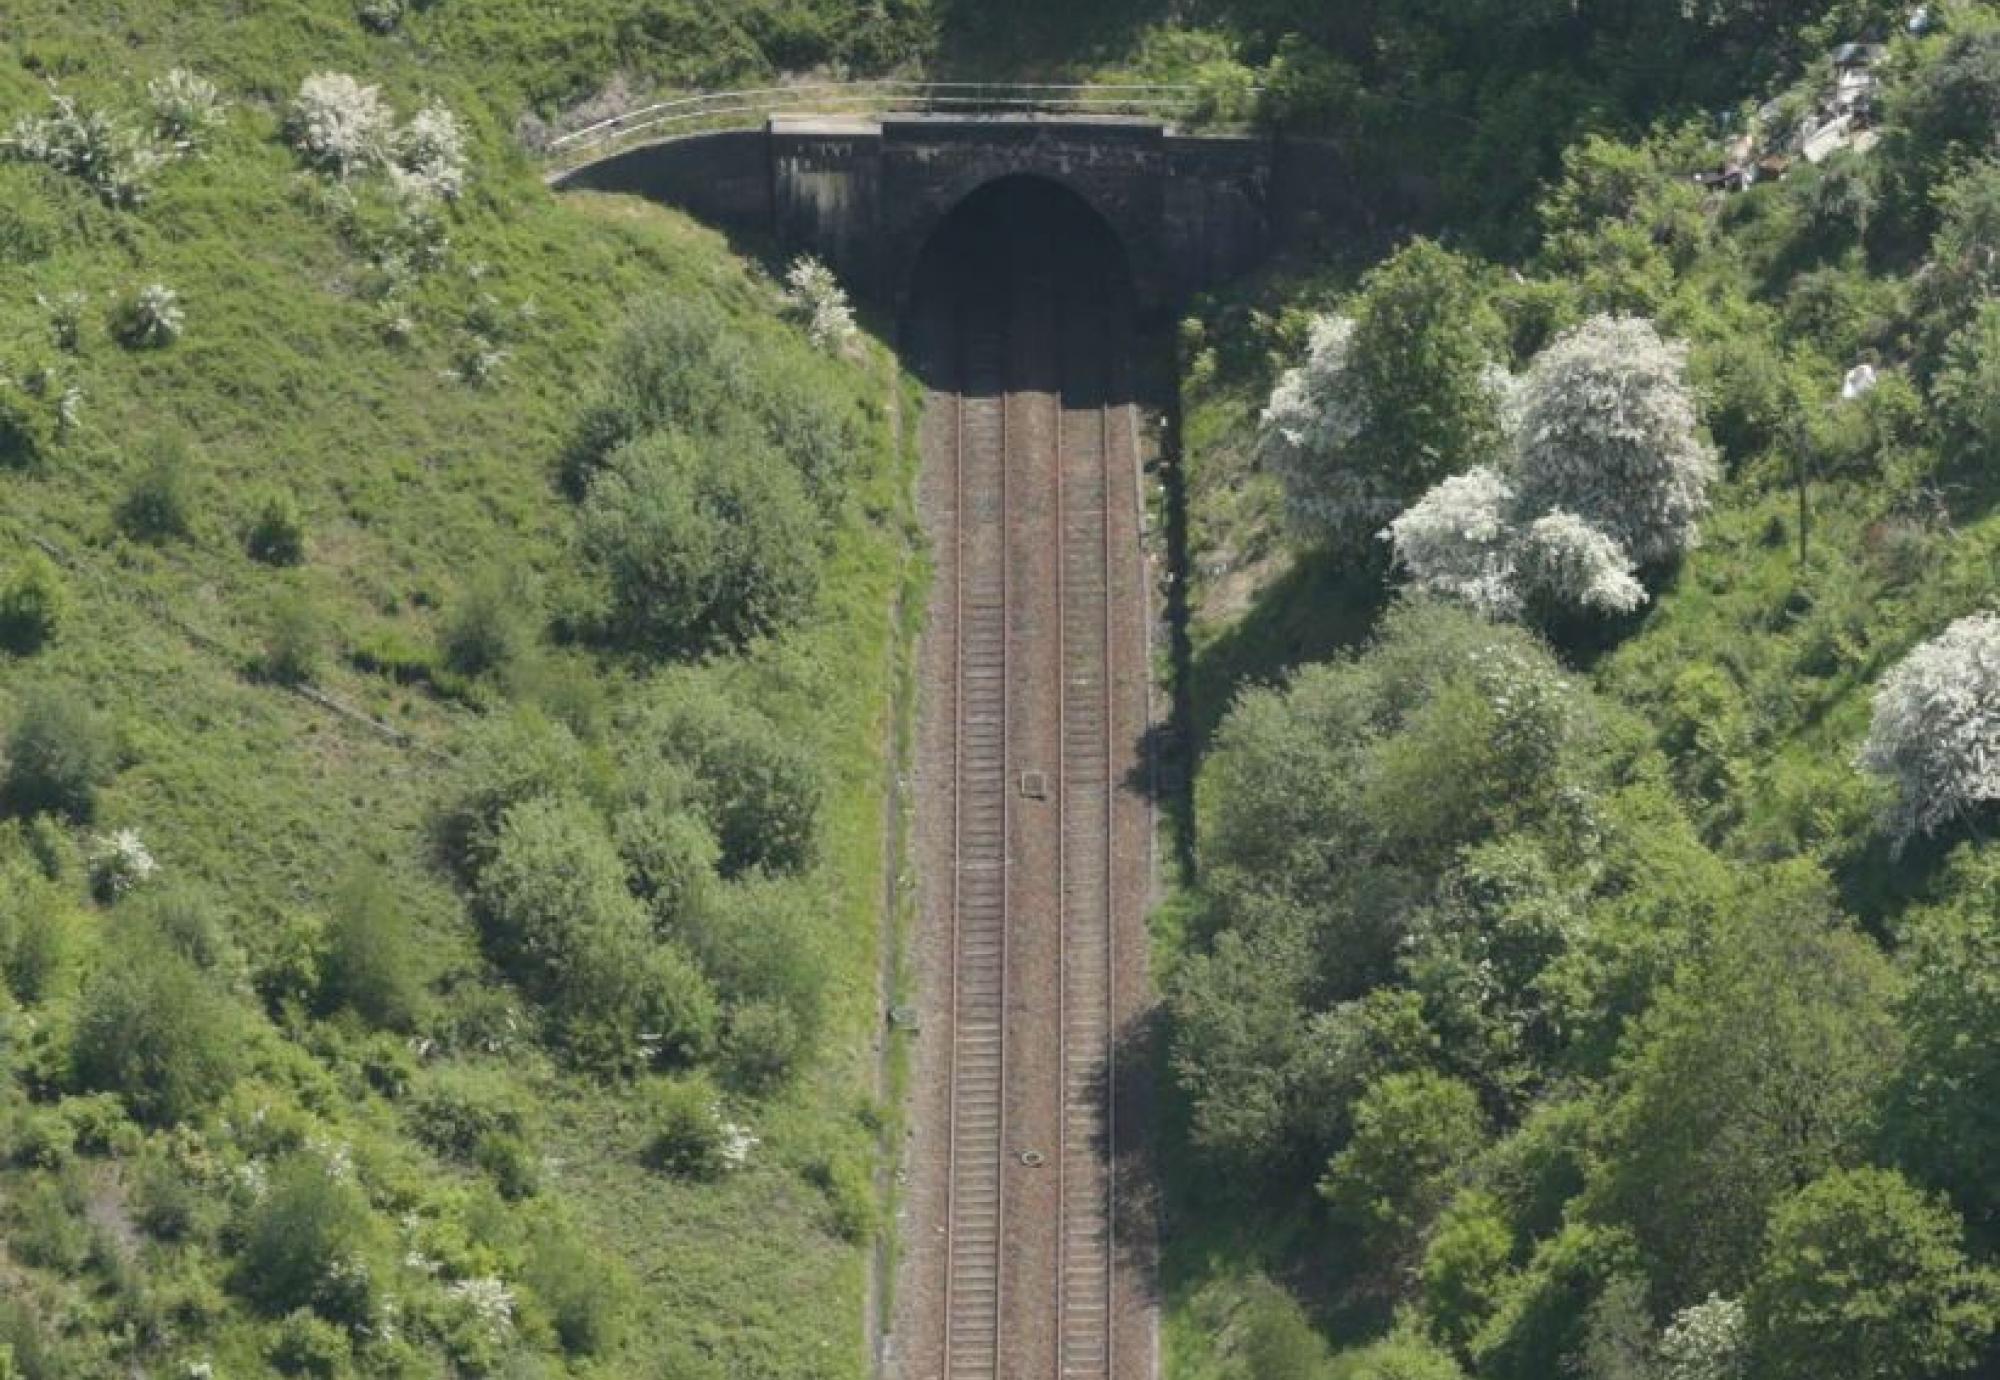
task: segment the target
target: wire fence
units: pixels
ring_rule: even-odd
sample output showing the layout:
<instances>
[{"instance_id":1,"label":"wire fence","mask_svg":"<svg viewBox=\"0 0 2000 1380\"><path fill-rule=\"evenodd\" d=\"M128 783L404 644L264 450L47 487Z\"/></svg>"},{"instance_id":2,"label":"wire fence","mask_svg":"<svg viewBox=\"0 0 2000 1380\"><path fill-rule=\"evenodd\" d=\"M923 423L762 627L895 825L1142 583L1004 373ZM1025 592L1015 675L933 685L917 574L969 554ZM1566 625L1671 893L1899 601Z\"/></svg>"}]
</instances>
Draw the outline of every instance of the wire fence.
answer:
<instances>
[{"instance_id":1,"label":"wire fence","mask_svg":"<svg viewBox=\"0 0 2000 1380\"><path fill-rule=\"evenodd\" d=\"M872 80L813 83L693 95L653 103L553 136L543 146L547 157L558 163L584 162L629 142L714 129L752 126L778 114L799 113L856 116L927 113L998 113L1130 116L1183 121L1212 119L1218 114L1217 92L1197 85L1124 83L1022 84ZM1254 101L1257 91L1230 93Z\"/></svg>"}]
</instances>

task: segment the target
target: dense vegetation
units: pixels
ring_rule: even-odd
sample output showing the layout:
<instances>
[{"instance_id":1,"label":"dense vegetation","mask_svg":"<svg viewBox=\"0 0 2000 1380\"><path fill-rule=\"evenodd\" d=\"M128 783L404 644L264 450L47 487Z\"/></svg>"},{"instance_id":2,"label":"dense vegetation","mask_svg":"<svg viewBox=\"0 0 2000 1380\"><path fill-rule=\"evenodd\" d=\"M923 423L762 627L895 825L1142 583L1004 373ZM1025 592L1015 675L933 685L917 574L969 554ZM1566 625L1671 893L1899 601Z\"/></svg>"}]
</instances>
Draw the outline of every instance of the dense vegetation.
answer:
<instances>
[{"instance_id":1,"label":"dense vegetation","mask_svg":"<svg viewBox=\"0 0 2000 1380\"><path fill-rule=\"evenodd\" d=\"M1502 176L1434 240L1334 250L1204 309L1184 325L1193 616L1188 708L1199 753L1187 886L1170 914L1170 1071L1179 1096L1169 1314L1178 1373L1222 1377L1943 1377L1984 1373L2000 1356L2000 1227L1992 1189L2000 1017L1992 996L2000 885L1993 750L2000 741L2000 436L1989 428L2000 194L2000 14L1957 4L1915 38L1890 14L1789 15L1769 57L1811 52L1829 37L1897 37L1885 66L1880 142L1733 192L1700 188L1734 136L1673 119L1621 140L1623 115L1674 115L1687 53L1665 47L1666 88L1602 103L1538 197L1532 239L1490 234L1517 194ZM1508 72L1507 21L1458 5L1426 32L1419 71L1450 60L1458 25L1491 45L1494 86L1558 129L1567 103ZM1809 62L1788 91L1707 89L1718 104L1780 94L1779 112L1809 110L1831 79Z\"/></svg>"},{"instance_id":2,"label":"dense vegetation","mask_svg":"<svg viewBox=\"0 0 2000 1380\"><path fill-rule=\"evenodd\" d=\"M10 5L0 49L0 1132L0 1375L42 1378L122 1375L863 1374L865 1267L881 1208L874 1179L884 1126L874 1048L899 605L914 570L894 364L827 292L807 303L703 230L656 207L547 193L512 130L531 102L584 95L622 66L665 79L720 59L698 36L748 25L775 44L785 16L634 7L330 4L261 7ZM758 65L791 58L741 40Z\"/></svg>"}]
</instances>

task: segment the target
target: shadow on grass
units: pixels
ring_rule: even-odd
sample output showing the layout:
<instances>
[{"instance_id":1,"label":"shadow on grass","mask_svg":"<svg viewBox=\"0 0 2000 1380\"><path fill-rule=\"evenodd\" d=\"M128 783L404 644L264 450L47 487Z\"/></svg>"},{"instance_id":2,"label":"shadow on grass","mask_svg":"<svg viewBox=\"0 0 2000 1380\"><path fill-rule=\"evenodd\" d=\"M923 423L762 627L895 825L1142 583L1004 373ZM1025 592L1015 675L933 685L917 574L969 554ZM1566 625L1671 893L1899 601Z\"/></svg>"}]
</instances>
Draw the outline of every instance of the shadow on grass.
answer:
<instances>
[{"instance_id":1,"label":"shadow on grass","mask_svg":"<svg viewBox=\"0 0 2000 1380\"><path fill-rule=\"evenodd\" d=\"M1244 688L1281 681L1295 668L1358 648L1367 640L1390 597L1390 584L1377 566L1355 567L1320 551L1300 557L1284 575L1260 592L1249 610L1217 636L1192 651L1187 673L1189 726L1194 759L1198 761L1235 697Z\"/></svg>"}]
</instances>

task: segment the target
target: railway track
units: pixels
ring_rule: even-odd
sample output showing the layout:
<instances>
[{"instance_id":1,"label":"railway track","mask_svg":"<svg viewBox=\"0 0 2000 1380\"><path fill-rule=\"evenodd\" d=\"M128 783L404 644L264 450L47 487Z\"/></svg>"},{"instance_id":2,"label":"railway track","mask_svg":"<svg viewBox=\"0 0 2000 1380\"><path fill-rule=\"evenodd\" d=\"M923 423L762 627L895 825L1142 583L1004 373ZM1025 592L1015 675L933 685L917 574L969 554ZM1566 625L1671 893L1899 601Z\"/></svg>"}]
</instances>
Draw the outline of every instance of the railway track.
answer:
<instances>
[{"instance_id":1,"label":"railway track","mask_svg":"<svg viewBox=\"0 0 2000 1380\"><path fill-rule=\"evenodd\" d=\"M1104 264L1043 227L1003 220L961 246L918 331L933 386L925 430L941 582L932 606L942 657L929 659L938 732L931 856L950 865L930 903L948 947L936 1001L945 1020L934 1216L913 1249L923 1328L901 1380L1111 1380L1148 1374L1151 1332L1117 1233L1115 1047L1141 941L1128 937L1144 887L1143 834L1124 789L1145 715L1140 628L1131 419L1121 388L1122 298Z\"/></svg>"}]
</instances>

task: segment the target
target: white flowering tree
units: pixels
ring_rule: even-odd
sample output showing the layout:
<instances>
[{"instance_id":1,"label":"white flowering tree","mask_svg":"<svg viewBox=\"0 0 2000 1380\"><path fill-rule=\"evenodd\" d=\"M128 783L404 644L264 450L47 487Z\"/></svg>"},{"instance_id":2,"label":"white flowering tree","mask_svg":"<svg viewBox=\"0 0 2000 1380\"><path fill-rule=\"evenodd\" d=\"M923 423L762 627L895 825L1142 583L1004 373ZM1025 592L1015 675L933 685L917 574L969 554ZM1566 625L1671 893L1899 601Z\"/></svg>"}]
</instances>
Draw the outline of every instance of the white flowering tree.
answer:
<instances>
[{"instance_id":1,"label":"white flowering tree","mask_svg":"<svg viewBox=\"0 0 2000 1380\"><path fill-rule=\"evenodd\" d=\"M403 193L425 199L455 200L463 190L466 176L467 144L463 130L455 115L441 103L433 102L422 109L397 131L393 143L392 174Z\"/></svg>"},{"instance_id":2,"label":"white flowering tree","mask_svg":"<svg viewBox=\"0 0 2000 1380\"><path fill-rule=\"evenodd\" d=\"M787 303L793 315L802 322L814 346L831 354L846 350L858 334L848 297L830 268L816 258L803 256L793 261L786 275Z\"/></svg>"},{"instance_id":3,"label":"white flowering tree","mask_svg":"<svg viewBox=\"0 0 2000 1380\"><path fill-rule=\"evenodd\" d=\"M1956 621L1937 637L1917 647L1885 677L1874 698L1872 725L1858 761L1862 767L1886 779L1896 790L1889 823L1897 840L1932 833L2000 799L2000 614L1980 613Z\"/></svg>"},{"instance_id":4,"label":"white flowering tree","mask_svg":"<svg viewBox=\"0 0 2000 1380\"><path fill-rule=\"evenodd\" d=\"M1492 467L1480 467L1443 481L1391 523L1381 535L1393 545L1395 560L1417 588L1470 606L1491 618L1513 618L1521 608L1521 592L1517 574L1519 536L1512 517L1513 491L1505 476Z\"/></svg>"},{"instance_id":5,"label":"white flowering tree","mask_svg":"<svg viewBox=\"0 0 2000 1380\"><path fill-rule=\"evenodd\" d=\"M1642 566L1675 558L1693 545L1717 468L1713 453L1698 431L1694 398L1686 378L1687 351L1684 342L1663 340L1649 321L1631 317L1596 316L1560 336L1533 361L1523 381L1512 473L1523 505L1528 512L1568 511L1615 540L1633 562Z\"/></svg>"},{"instance_id":6,"label":"white flowering tree","mask_svg":"<svg viewBox=\"0 0 2000 1380\"><path fill-rule=\"evenodd\" d=\"M226 105L214 83L186 69L176 67L163 76L149 81L147 91L157 133L175 153L181 155L196 154L225 120Z\"/></svg>"},{"instance_id":7,"label":"white flowering tree","mask_svg":"<svg viewBox=\"0 0 2000 1380\"><path fill-rule=\"evenodd\" d=\"M1712 1295L1706 1301L1681 1309L1663 1333L1659 1348L1661 1380L1741 1380L1746 1368L1746 1314L1741 1302Z\"/></svg>"},{"instance_id":8,"label":"white flowering tree","mask_svg":"<svg viewBox=\"0 0 2000 1380\"><path fill-rule=\"evenodd\" d=\"M1685 377L1685 346L1661 340L1648 322L1600 316L1557 339L1519 380L1489 369L1486 386L1513 444L1507 468L1479 467L1438 484L1382 531L1398 565L1416 587L1466 604L1491 617L1514 617L1531 606L1621 615L1639 607L1648 599L1637 568L1678 554L1690 546L1716 465L1699 432Z\"/></svg>"},{"instance_id":9,"label":"white flowering tree","mask_svg":"<svg viewBox=\"0 0 2000 1380\"><path fill-rule=\"evenodd\" d=\"M288 133L294 148L313 165L343 177L388 163L393 141L393 117L377 86L365 85L346 73L318 72L304 78L288 112Z\"/></svg>"},{"instance_id":10,"label":"white flowering tree","mask_svg":"<svg viewBox=\"0 0 2000 1380\"><path fill-rule=\"evenodd\" d=\"M1348 449L1363 432L1367 408L1351 366L1355 321L1343 315L1322 315L1311 322L1305 361L1280 375L1260 420L1259 452L1264 464L1283 484L1295 527L1340 531L1378 523L1396 512L1399 498L1379 481L1342 463Z\"/></svg>"}]
</instances>

